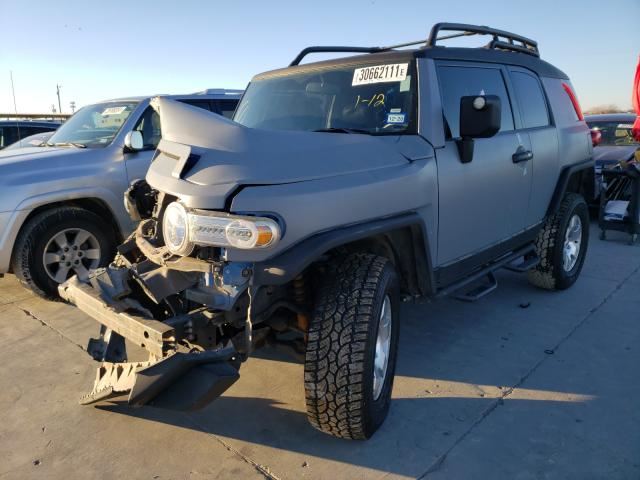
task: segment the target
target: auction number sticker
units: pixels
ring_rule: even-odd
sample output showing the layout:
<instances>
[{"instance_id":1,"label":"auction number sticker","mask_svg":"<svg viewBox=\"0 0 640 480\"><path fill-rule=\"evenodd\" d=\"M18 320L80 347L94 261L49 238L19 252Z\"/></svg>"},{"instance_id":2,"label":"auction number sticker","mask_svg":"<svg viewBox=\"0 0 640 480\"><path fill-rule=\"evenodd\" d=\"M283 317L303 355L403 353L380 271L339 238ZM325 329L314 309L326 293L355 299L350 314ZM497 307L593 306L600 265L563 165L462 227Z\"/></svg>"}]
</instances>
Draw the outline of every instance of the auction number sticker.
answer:
<instances>
[{"instance_id":1,"label":"auction number sticker","mask_svg":"<svg viewBox=\"0 0 640 480\"><path fill-rule=\"evenodd\" d=\"M102 113L103 116L112 115L118 115L124 112L126 108L125 106L122 106L118 107L109 107L105 109Z\"/></svg>"},{"instance_id":2,"label":"auction number sticker","mask_svg":"<svg viewBox=\"0 0 640 480\"><path fill-rule=\"evenodd\" d=\"M364 67L355 69L352 82L352 86L389 82L402 82L407 78L408 63L402 63L400 64L393 64Z\"/></svg>"}]
</instances>

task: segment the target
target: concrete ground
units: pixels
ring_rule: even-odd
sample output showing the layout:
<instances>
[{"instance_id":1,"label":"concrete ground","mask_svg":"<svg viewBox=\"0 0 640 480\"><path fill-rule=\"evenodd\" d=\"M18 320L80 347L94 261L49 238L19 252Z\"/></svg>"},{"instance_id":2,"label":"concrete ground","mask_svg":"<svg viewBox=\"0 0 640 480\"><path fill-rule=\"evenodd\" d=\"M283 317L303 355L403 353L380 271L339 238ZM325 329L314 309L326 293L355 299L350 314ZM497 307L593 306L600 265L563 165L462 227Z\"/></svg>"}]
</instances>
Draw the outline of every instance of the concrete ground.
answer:
<instances>
[{"instance_id":1,"label":"concrete ground","mask_svg":"<svg viewBox=\"0 0 640 480\"><path fill-rule=\"evenodd\" d=\"M609 241L600 241L593 227L589 253L581 278L570 291L552 293L531 288L522 274L499 272L500 289L474 305L449 299L428 303L403 305L399 363L390 414L379 432L368 442L351 442L331 438L312 429L305 419L301 366L279 352L263 351L241 368L241 379L226 394L201 412L183 414L146 407L135 410L107 403L98 407L80 407L76 399L91 387L96 366L83 350L88 338L98 331L95 323L68 305L43 301L24 291L10 275L0 281L0 479L46 478L51 479L208 479L213 478L344 479L371 478L640 479L640 245L627 246L627 238L611 232Z\"/></svg>"}]
</instances>

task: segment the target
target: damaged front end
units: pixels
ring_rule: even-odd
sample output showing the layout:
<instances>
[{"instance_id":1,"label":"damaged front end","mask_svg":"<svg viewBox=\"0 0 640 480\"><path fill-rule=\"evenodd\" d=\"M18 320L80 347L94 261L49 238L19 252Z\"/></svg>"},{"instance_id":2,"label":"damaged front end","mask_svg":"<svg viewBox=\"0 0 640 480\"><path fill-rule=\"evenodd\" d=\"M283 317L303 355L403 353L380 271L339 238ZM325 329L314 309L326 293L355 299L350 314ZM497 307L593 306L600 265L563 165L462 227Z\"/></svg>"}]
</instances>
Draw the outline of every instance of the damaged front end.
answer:
<instances>
[{"instance_id":1,"label":"damaged front end","mask_svg":"<svg viewBox=\"0 0 640 480\"><path fill-rule=\"evenodd\" d=\"M215 219L222 218L228 223L244 218L219 212L214 217L200 211L204 232L190 231L198 242L181 255L173 252L170 247L179 248L169 239L168 210L176 203L174 198L155 192L156 204L151 217L142 219L133 235L118 248L118 254L110 266L93 271L87 284L74 277L59 287L59 295L99 322L101 326L99 336L90 340L86 351L100 364L92 391L81 399L81 404L88 404L127 394L129 404L137 406L151 402L157 406L178 409L200 408L218 397L238 379L240 365L255 347L275 338L274 334L296 330L304 314L304 306L287 300L288 286L260 288L252 284L252 264L224 261L221 248L214 246L216 240L207 242L206 235L218 234ZM135 194L149 196L149 189L138 183L127 194L128 208L143 217L149 215L136 211ZM127 346L146 353L147 359L128 361ZM299 352L304 332L298 332L298 338L291 339ZM241 229L229 233L240 235L240 241L247 241L248 233L243 234ZM193 226L197 224L196 217L188 219ZM266 235L258 229L253 234Z\"/></svg>"}]
</instances>

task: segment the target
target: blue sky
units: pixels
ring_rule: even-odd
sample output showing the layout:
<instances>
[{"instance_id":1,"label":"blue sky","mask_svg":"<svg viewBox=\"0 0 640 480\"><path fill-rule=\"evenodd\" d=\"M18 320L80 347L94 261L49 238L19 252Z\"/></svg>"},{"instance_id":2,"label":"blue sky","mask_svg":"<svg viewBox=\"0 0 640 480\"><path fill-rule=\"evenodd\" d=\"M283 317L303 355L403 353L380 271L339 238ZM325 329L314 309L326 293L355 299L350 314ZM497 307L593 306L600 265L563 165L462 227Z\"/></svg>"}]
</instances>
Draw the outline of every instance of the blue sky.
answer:
<instances>
[{"instance_id":1,"label":"blue sky","mask_svg":"<svg viewBox=\"0 0 640 480\"><path fill-rule=\"evenodd\" d=\"M608 103L629 109L633 74L640 52L640 0L575 0L483 1L467 0L429 1L373 0L277 1L181 1L151 0L94 2L88 1L60 1L0 0L0 30L4 44L0 50L0 112L13 111L9 71L13 71L17 105L20 112L50 111L52 103L57 105L55 86L60 82L63 111L68 112L71 99L80 106L103 99L132 95L191 92L214 87L244 88L254 73L287 65L302 47L315 44L384 45L426 38L433 22L446 21L483 24L516 32L537 40L543 57L570 75L584 109Z\"/></svg>"}]
</instances>

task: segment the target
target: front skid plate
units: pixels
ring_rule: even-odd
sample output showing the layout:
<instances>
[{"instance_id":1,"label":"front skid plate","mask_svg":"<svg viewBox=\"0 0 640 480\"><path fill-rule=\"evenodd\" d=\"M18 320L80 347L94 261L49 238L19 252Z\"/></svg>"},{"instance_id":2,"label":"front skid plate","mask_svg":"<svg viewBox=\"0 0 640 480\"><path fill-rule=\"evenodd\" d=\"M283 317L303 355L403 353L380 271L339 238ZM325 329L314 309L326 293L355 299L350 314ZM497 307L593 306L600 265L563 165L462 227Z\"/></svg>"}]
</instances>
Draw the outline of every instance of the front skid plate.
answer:
<instances>
[{"instance_id":1,"label":"front skid plate","mask_svg":"<svg viewBox=\"0 0 640 480\"><path fill-rule=\"evenodd\" d=\"M129 393L128 403L134 406L140 406L152 401L159 407L184 410L201 408L225 392L239 377L238 369L234 366L237 353L232 346L220 350L188 353L176 353L156 362L103 363L98 369L93 389L90 393L80 398L80 403L85 405Z\"/></svg>"}]
</instances>

